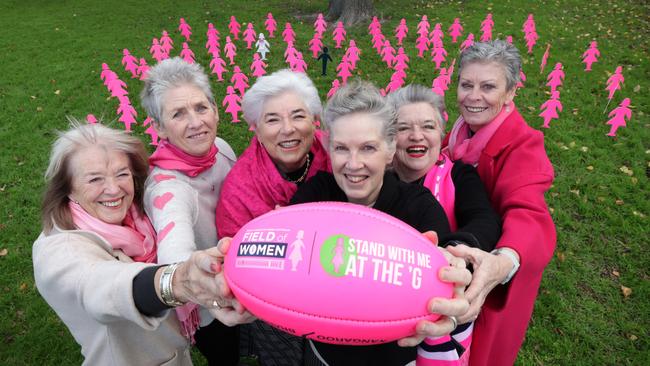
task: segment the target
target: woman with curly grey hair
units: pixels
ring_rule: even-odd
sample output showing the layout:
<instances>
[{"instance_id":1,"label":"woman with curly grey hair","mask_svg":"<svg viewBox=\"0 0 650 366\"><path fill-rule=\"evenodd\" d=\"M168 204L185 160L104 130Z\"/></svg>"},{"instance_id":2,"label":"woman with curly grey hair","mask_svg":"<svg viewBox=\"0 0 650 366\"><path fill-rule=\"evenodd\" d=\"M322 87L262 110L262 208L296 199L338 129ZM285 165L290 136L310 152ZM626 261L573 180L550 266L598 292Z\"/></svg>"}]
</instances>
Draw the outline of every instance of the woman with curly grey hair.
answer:
<instances>
[{"instance_id":1,"label":"woman with curly grey hair","mask_svg":"<svg viewBox=\"0 0 650 366\"><path fill-rule=\"evenodd\" d=\"M513 365L524 338L544 269L551 259L556 243L556 231L543 195L551 186L554 176L553 168L545 152L543 134L529 127L515 106L514 99L521 63L518 50L506 42L497 40L492 42L476 43L462 52L460 60L457 100L461 116L457 120L446 141L448 153L452 160L474 165L487 190L492 205L503 220L502 235L493 251L489 252L459 244L448 250L455 255L464 258L474 266L473 279L465 294L471 305L468 312L459 318L460 323L476 320L470 361L470 365Z\"/></svg>"}]
</instances>

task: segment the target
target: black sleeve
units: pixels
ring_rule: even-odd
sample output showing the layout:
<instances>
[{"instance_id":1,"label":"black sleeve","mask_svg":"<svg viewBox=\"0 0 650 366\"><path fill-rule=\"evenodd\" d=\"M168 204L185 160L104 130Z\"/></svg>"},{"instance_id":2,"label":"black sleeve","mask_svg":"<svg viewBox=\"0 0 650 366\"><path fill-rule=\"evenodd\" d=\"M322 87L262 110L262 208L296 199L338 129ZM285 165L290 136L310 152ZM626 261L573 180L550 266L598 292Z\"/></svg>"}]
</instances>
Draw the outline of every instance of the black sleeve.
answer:
<instances>
[{"instance_id":1,"label":"black sleeve","mask_svg":"<svg viewBox=\"0 0 650 366\"><path fill-rule=\"evenodd\" d=\"M170 308L161 301L158 297L155 290L155 275L158 269L164 266L151 266L144 269L134 277L132 287L134 302L137 309L145 316L158 317L162 315L162 312Z\"/></svg>"},{"instance_id":2,"label":"black sleeve","mask_svg":"<svg viewBox=\"0 0 650 366\"><path fill-rule=\"evenodd\" d=\"M331 201L347 201L345 195L338 186L332 174L320 170L319 172L298 187L298 188L289 202L289 205L312 202Z\"/></svg>"},{"instance_id":3,"label":"black sleeve","mask_svg":"<svg viewBox=\"0 0 650 366\"><path fill-rule=\"evenodd\" d=\"M420 232L435 231L439 238L444 237L450 233L450 227L449 222L443 208L427 188L422 187L418 185L413 185L421 190L419 191L416 197L411 198L410 201L413 202L410 215L413 217L413 222L412 226Z\"/></svg>"},{"instance_id":4,"label":"black sleeve","mask_svg":"<svg viewBox=\"0 0 650 366\"><path fill-rule=\"evenodd\" d=\"M489 251L493 250L501 235L501 219L491 205L488 196L477 172L473 166L456 161L452 169L452 178L455 188L455 214L458 225L457 231L471 234L477 239L479 248L485 251ZM472 246L473 243L465 241Z\"/></svg>"}]
</instances>

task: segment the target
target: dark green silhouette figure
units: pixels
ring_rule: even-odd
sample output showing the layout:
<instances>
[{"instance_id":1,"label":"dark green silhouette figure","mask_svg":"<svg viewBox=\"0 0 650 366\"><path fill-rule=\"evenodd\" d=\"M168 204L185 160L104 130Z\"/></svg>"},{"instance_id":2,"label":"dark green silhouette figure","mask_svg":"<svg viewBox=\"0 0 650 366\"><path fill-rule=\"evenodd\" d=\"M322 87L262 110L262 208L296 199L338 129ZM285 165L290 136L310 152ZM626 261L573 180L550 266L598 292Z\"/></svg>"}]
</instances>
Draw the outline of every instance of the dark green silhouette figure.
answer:
<instances>
[{"instance_id":1,"label":"dark green silhouette figure","mask_svg":"<svg viewBox=\"0 0 650 366\"><path fill-rule=\"evenodd\" d=\"M322 76L326 75L327 66L328 60L333 61L329 54L328 53L328 47L324 47L323 49L323 53L320 54L317 60L322 60Z\"/></svg>"}]
</instances>

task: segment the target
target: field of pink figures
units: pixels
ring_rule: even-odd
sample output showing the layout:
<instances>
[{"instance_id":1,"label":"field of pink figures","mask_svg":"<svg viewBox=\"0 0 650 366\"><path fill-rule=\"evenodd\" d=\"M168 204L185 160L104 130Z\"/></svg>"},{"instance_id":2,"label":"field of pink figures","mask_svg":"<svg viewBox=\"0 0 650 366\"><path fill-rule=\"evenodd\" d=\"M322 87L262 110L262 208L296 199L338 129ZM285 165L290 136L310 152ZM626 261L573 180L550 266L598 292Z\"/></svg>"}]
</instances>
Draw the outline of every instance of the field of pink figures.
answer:
<instances>
[{"instance_id":1,"label":"field of pink figures","mask_svg":"<svg viewBox=\"0 0 650 366\"><path fill-rule=\"evenodd\" d=\"M138 60L132 55L130 53L128 49L123 49L123 57L121 62L127 72L131 72L132 78L137 78L138 76L138 71L137 73L138 65Z\"/></svg>"},{"instance_id":2,"label":"field of pink figures","mask_svg":"<svg viewBox=\"0 0 650 366\"><path fill-rule=\"evenodd\" d=\"M138 73L140 76L139 80L145 80L148 74L149 68L151 67L149 67L145 58L140 58L140 60L138 68Z\"/></svg>"},{"instance_id":3,"label":"field of pink figures","mask_svg":"<svg viewBox=\"0 0 650 366\"><path fill-rule=\"evenodd\" d=\"M435 66L436 69L440 69L440 66L442 62L446 61L447 51L442 47L437 47L433 49L431 54L432 58L431 60L434 62Z\"/></svg>"},{"instance_id":4,"label":"field of pink figures","mask_svg":"<svg viewBox=\"0 0 650 366\"><path fill-rule=\"evenodd\" d=\"M252 49L252 45L256 40L256 36L257 34L254 28L253 22L249 22L246 29L243 33L243 38L246 44L246 48L248 49Z\"/></svg>"},{"instance_id":5,"label":"field of pink figures","mask_svg":"<svg viewBox=\"0 0 650 366\"><path fill-rule=\"evenodd\" d=\"M549 44L548 43L545 51L542 57L540 65L540 74L544 72L543 71L547 64L548 58L550 54L550 49L551 45Z\"/></svg>"},{"instance_id":6,"label":"field of pink figures","mask_svg":"<svg viewBox=\"0 0 650 366\"><path fill-rule=\"evenodd\" d=\"M233 74L230 80L231 84L233 84L234 89L238 91L240 96L243 97L246 89L249 87L248 81L249 81L248 77L242 72L239 66L234 66L233 70Z\"/></svg>"},{"instance_id":7,"label":"field of pink figures","mask_svg":"<svg viewBox=\"0 0 650 366\"><path fill-rule=\"evenodd\" d=\"M624 81L624 78L622 72L622 67L618 66L615 70L614 74L608 78L606 90L609 91L608 100L611 101L616 91L620 89Z\"/></svg>"},{"instance_id":8,"label":"field of pink figures","mask_svg":"<svg viewBox=\"0 0 650 366\"><path fill-rule=\"evenodd\" d=\"M486 14L486 18L482 21L481 26L481 30L482 34L480 38L481 43L482 42L486 42L491 40L492 38L492 31L494 24L491 13Z\"/></svg>"},{"instance_id":9,"label":"field of pink figures","mask_svg":"<svg viewBox=\"0 0 650 366\"><path fill-rule=\"evenodd\" d=\"M403 70L408 68L408 64L410 61L410 59L403 49L403 47L399 47L396 54L395 59L394 69L397 70Z\"/></svg>"},{"instance_id":10,"label":"field of pink figures","mask_svg":"<svg viewBox=\"0 0 650 366\"><path fill-rule=\"evenodd\" d=\"M621 127L626 127L626 119L629 121L631 118L632 112L629 106L631 102L629 98L625 98L620 104L619 106L611 111L608 116L612 118L605 123L611 126L610 130L607 136L616 137L616 131Z\"/></svg>"},{"instance_id":11,"label":"field of pink figures","mask_svg":"<svg viewBox=\"0 0 650 366\"><path fill-rule=\"evenodd\" d=\"M596 62L598 62L598 57L600 57L600 52L597 47L597 42L593 40L590 44L589 48L583 53L582 58L583 58L582 62L585 63L585 71L591 71L592 69L592 64Z\"/></svg>"},{"instance_id":12,"label":"field of pink figures","mask_svg":"<svg viewBox=\"0 0 650 366\"><path fill-rule=\"evenodd\" d=\"M462 42L460 46L460 50L461 52L463 51L474 44L474 35L471 33L469 33L466 39Z\"/></svg>"},{"instance_id":13,"label":"field of pink figures","mask_svg":"<svg viewBox=\"0 0 650 366\"><path fill-rule=\"evenodd\" d=\"M384 35L380 32L379 33L375 33L372 37L372 41L373 47L379 55L386 39Z\"/></svg>"},{"instance_id":14,"label":"field of pink figures","mask_svg":"<svg viewBox=\"0 0 650 366\"><path fill-rule=\"evenodd\" d=\"M156 130L153 126L153 120L151 117L147 116L147 117L143 122L143 126L146 127L144 133L150 136L150 141L151 139L150 145L157 146L159 138Z\"/></svg>"},{"instance_id":15,"label":"field of pink figures","mask_svg":"<svg viewBox=\"0 0 650 366\"><path fill-rule=\"evenodd\" d=\"M399 25L396 27L395 32L395 36L397 40L397 45L401 46L408 33L408 27L406 23L406 19L402 18L400 21Z\"/></svg>"},{"instance_id":16,"label":"field of pink figures","mask_svg":"<svg viewBox=\"0 0 650 366\"><path fill-rule=\"evenodd\" d=\"M451 26L449 27L448 32L449 34L452 38L452 43L457 43L457 39L462 36L463 28L461 24L460 25L460 20L459 18L455 18Z\"/></svg>"},{"instance_id":17,"label":"field of pink figures","mask_svg":"<svg viewBox=\"0 0 650 366\"><path fill-rule=\"evenodd\" d=\"M195 63L195 56L193 52L189 47L190 46L186 43L188 42L183 42L182 47L182 49L180 53L180 57L186 62L191 64Z\"/></svg>"},{"instance_id":18,"label":"field of pink figures","mask_svg":"<svg viewBox=\"0 0 650 366\"><path fill-rule=\"evenodd\" d=\"M108 85L113 79L117 78L117 74L111 70L107 64L106 63L102 63L102 70L100 73L100 78L103 82L105 86L109 86Z\"/></svg>"},{"instance_id":19,"label":"field of pink figures","mask_svg":"<svg viewBox=\"0 0 650 366\"><path fill-rule=\"evenodd\" d=\"M428 51L429 49L429 45L430 41L427 35L419 35L417 39L415 44L418 51L418 57L420 58L424 58L424 52Z\"/></svg>"},{"instance_id":20,"label":"field of pink figures","mask_svg":"<svg viewBox=\"0 0 650 366\"><path fill-rule=\"evenodd\" d=\"M535 46L536 42L539 38L539 37L536 31L532 31L531 33L527 33L525 36L526 43L528 50L528 54L532 54L533 47Z\"/></svg>"},{"instance_id":21,"label":"field of pink figures","mask_svg":"<svg viewBox=\"0 0 650 366\"><path fill-rule=\"evenodd\" d=\"M161 36L159 40L161 46L164 52L165 52L168 56L173 48L173 41L166 30L163 30Z\"/></svg>"},{"instance_id":22,"label":"field of pink figures","mask_svg":"<svg viewBox=\"0 0 650 366\"><path fill-rule=\"evenodd\" d=\"M231 16L230 19L230 23L229 21L228 28L230 33L233 37L233 40L239 40L239 35L241 31L241 26L239 22L237 21L235 16Z\"/></svg>"},{"instance_id":23,"label":"field of pink figures","mask_svg":"<svg viewBox=\"0 0 650 366\"><path fill-rule=\"evenodd\" d=\"M525 34L531 33L536 31L536 27L533 14L529 14L526 21L523 23L522 30Z\"/></svg>"},{"instance_id":24,"label":"field of pink figures","mask_svg":"<svg viewBox=\"0 0 650 366\"><path fill-rule=\"evenodd\" d=\"M149 50L152 57L158 62L168 58L168 56L164 51L157 38L153 38L152 43L152 45Z\"/></svg>"},{"instance_id":25,"label":"field of pink figures","mask_svg":"<svg viewBox=\"0 0 650 366\"><path fill-rule=\"evenodd\" d=\"M191 28L184 18L180 18L178 30L188 43L189 41L190 43L190 38L192 33Z\"/></svg>"},{"instance_id":26,"label":"field of pink figures","mask_svg":"<svg viewBox=\"0 0 650 366\"><path fill-rule=\"evenodd\" d=\"M340 49L343 41L345 41L347 32L346 31L342 22L338 21L336 27L332 33L333 39L335 42L335 48Z\"/></svg>"},{"instance_id":27,"label":"field of pink figures","mask_svg":"<svg viewBox=\"0 0 650 366\"><path fill-rule=\"evenodd\" d=\"M381 24L376 16L373 16L373 17L368 27L369 33L370 34L372 35L376 33L381 33Z\"/></svg>"},{"instance_id":28,"label":"field of pink figures","mask_svg":"<svg viewBox=\"0 0 650 366\"><path fill-rule=\"evenodd\" d=\"M520 80L517 82L516 87L517 89L522 88L525 86L524 83L526 80L526 76L521 67L519 72Z\"/></svg>"},{"instance_id":29,"label":"field of pink figures","mask_svg":"<svg viewBox=\"0 0 650 366\"><path fill-rule=\"evenodd\" d=\"M339 80L340 79L334 79L332 82L331 87L327 94L327 99L329 99L337 92L340 87L341 83Z\"/></svg>"},{"instance_id":30,"label":"field of pink figures","mask_svg":"<svg viewBox=\"0 0 650 366\"><path fill-rule=\"evenodd\" d=\"M277 23L272 14L270 11L267 15L267 19L265 21L265 28L268 34L269 34L269 38L275 38L275 32L277 29Z\"/></svg>"},{"instance_id":31,"label":"field of pink figures","mask_svg":"<svg viewBox=\"0 0 650 366\"><path fill-rule=\"evenodd\" d=\"M424 36L428 37L429 32L430 24L426 15L423 15L420 22L418 23L417 27L417 31L418 35L424 35Z\"/></svg>"},{"instance_id":32,"label":"field of pink figures","mask_svg":"<svg viewBox=\"0 0 650 366\"><path fill-rule=\"evenodd\" d=\"M231 118L233 123L241 122L238 117L238 113L241 109L241 97L237 94L236 94L235 90L232 85L227 87L226 95L223 100L222 105L225 109L225 113L231 114Z\"/></svg>"},{"instance_id":33,"label":"field of pink figures","mask_svg":"<svg viewBox=\"0 0 650 366\"><path fill-rule=\"evenodd\" d=\"M551 120L559 118L558 110L560 112L564 109L560 101L560 91L554 91L551 96L551 98L543 103L540 107L541 113L538 115L544 119L542 127L545 128L550 128L550 124Z\"/></svg>"},{"instance_id":34,"label":"field of pink figures","mask_svg":"<svg viewBox=\"0 0 650 366\"><path fill-rule=\"evenodd\" d=\"M118 107L116 112L120 115L118 121L123 123L125 126L125 131L132 132L131 125L136 124L136 119L137 113L126 96L122 96L120 99L120 103Z\"/></svg>"},{"instance_id":35,"label":"field of pink figures","mask_svg":"<svg viewBox=\"0 0 650 366\"><path fill-rule=\"evenodd\" d=\"M306 73L307 68L307 64L304 60L301 52L297 51L299 52L296 52L295 62L292 68L291 69L292 71L297 72Z\"/></svg>"},{"instance_id":36,"label":"field of pink figures","mask_svg":"<svg viewBox=\"0 0 650 366\"><path fill-rule=\"evenodd\" d=\"M269 42L265 39L265 37L263 33L259 33L258 38L255 44L256 48L256 53L259 53L261 57L261 60L266 60L266 54L270 52L270 46Z\"/></svg>"},{"instance_id":37,"label":"field of pink figures","mask_svg":"<svg viewBox=\"0 0 650 366\"><path fill-rule=\"evenodd\" d=\"M442 44L443 38L444 38L444 34L441 28L441 24L440 23L436 23L433 30L431 31L430 35L430 39L432 43L432 45L434 41Z\"/></svg>"},{"instance_id":38,"label":"field of pink figures","mask_svg":"<svg viewBox=\"0 0 650 366\"><path fill-rule=\"evenodd\" d=\"M219 47L220 33L214 26L213 23L208 23L208 29L206 32L206 34L208 41L216 42L216 43ZM207 45L206 43L206 47L207 49Z\"/></svg>"},{"instance_id":39,"label":"field of pink figures","mask_svg":"<svg viewBox=\"0 0 650 366\"><path fill-rule=\"evenodd\" d=\"M260 78L258 77L265 75L266 73L265 69L268 65L261 59L259 54L255 53L253 56L253 61L251 64L250 69L252 73L252 76Z\"/></svg>"},{"instance_id":40,"label":"field of pink figures","mask_svg":"<svg viewBox=\"0 0 650 366\"><path fill-rule=\"evenodd\" d=\"M382 56L382 61L385 62L388 68L392 68L395 60L395 50L391 45L389 40L386 40L382 49L380 53L380 56Z\"/></svg>"},{"instance_id":41,"label":"field of pink figures","mask_svg":"<svg viewBox=\"0 0 650 366\"><path fill-rule=\"evenodd\" d=\"M360 50L356 45L356 44L355 40L350 40L349 43L348 47L345 53L346 56L352 67L352 69L356 69L356 65L357 63L360 59L360 55L361 51Z\"/></svg>"},{"instance_id":42,"label":"field of pink figures","mask_svg":"<svg viewBox=\"0 0 650 366\"><path fill-rule=\"evenodd\" d=\"M212 59L209 65L211 72L217 76L217 81L224 81L223 74L228 71L226 67L226 63L222 58L217 56Z\"/></svg>"},{"instance_id":43,"label":"field of pink figures","mask_svg":"<svg viewBox=\"0 0 650 366\"><path fill-rule=\"evenodd\" d=\"M294 43L295 41L295 32L292 27L291 23L287 22L284 29L282 33L283 40L287 43Z\"/></svg>"},{"instance_id":44,"label":"field of pink figures","mask_svg":"<svg viewBox=\"0 0 650 366\"><path fill-rule=\"evenodd\" d=\"M323 44L321 39L321 35L318 33L314 33L314 34L313 38L309 41L309 50L312 52L313 58L318 58L319 53L322 51Z\"/></svg>"},{"instance_id":45,"label":"field of pink figures","mask_svg":"<svg viewBox=\"0 0 650 366\"><path fill-rule=\"evenodd\" d=\"M92 114L87 114L86 118L85 118L87 123L92 124L96 124L98 121L96 117Z\"/></svg>"},{"instance_id":46,"label":"field of pink figures","mask_svg":"<svg viewBox=\"0 0 650 366\"><path fill-rule=\"evenodd\" d=\"M549 86L551 89L551 93L557 90L557 87L561 86L565 77L565 72L564 74L562 63L556 63L555 68L548 74L546 86Z\"/></svg>"},{"instance_id":47,"label":"field of pink figures","mask_svg":"<svg viewBox=\"0 0 650 366\"><path fill-rule=\"evenodd\" d=\"M228 64L233 65L234 65L234 59L237 53L236 54L236 49L237 49L236 45L231 41L230 36L226 36L226 43L224 47L225 56L229 59L230 63Z\"/></svg>"},{"instance_id":48,"label":"field of pink figures","mask_svg":"<svg viewBox=\"0 0 650 366\"><path fill-rule=\"evenodd\" d=\"M338 71L337 75L341 80L341 81L344 86L347 82L347 79L352 75L351 71L352 69L351 64L344 58L339 64L336 68L336 71Z\"/></svg>"},{"instance_id":49,"label":"field of pink figures","mask_svg":"<svg viewBox=\"0 0 650 366\"><path fill-rule=\"evenodd\" d=\"M322 36L327 28L327 24L324 18L322 13L319 13L314 23L314 31L322 37Z\"/></svg>"},{"instance_id":50,"label":"field of pink figures","mask_svg":"<svg viewBox=\"0 0 650 366\"><path fill-rule=\"evenodd\" d=\"M432 83L432 91L435 93L444 97L446 90L448 90L448 84L447 69L443 67L444 68L440 68L440 74L435 78L434 79Z\"/></svg>"}]
</instances>

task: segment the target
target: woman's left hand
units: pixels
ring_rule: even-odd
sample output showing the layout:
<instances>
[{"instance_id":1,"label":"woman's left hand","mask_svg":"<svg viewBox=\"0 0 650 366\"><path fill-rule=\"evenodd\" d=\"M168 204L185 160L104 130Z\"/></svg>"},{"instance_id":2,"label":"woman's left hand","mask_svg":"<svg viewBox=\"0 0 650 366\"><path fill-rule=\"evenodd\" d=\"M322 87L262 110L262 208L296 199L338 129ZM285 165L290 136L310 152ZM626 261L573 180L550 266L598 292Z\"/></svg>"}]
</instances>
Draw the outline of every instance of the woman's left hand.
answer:
<instances>
[{"instance_id":1,"label":"woman's left hand","mask_svg":"<svg viewBox=\"0 0 650 366\"><path fill-rule=\"evenodd\" d=\"M465 245L459 245L447 248L453 255L463 258L473 265L473 273L470 285L465 292L465 298L469 301L470 305L468 311L457 319L460 324L476 320L488 294L507 277L513 265L511 260L501 255L495 255L476 248L472 248Z\"/></svg>"}]
</instances>

